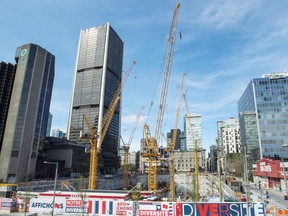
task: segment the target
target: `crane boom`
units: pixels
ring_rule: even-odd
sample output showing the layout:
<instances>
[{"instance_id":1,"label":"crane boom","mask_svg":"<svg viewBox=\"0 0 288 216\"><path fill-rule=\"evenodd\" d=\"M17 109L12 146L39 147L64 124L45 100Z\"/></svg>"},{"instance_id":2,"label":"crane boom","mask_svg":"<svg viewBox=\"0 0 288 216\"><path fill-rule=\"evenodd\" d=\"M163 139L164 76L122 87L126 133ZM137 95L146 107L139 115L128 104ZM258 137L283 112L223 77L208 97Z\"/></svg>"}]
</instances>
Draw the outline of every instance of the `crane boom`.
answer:
<instances>
[{"instance_id":1,"label":"crane boom","mask_svg":"<svg viewBox=\"0 0 288 216\"><path fill-rule=\"evenodd\" d=\"M148 190L156 192L158 183L157 180L157 169L158 157L159 155L157 142L161 133L164 114L165 112L166 102L170 77L171 70L175 44L176 38L176 33L178 13L180 5L180 3L177 3L174 12L168 40L168 46L166 56L164 71L164 77L163 77L161 93L160 97L160 101L158 109L158 113L156 122L155 133L154 137L151 136L149 127L146 123L144 126L144 131L146 147L147 149L145 153L141 155L148 158Z\"/></svg>"},{"instance_id":2,"label":"crane boom","mask_svg":"<svg viewBox=\"0 0 288 216\"><path fill-rule=\"evenodd\" d=\"M170 152L169 157L169 180L170 178L169 185L169 197L170 201L174 202L175 198L175 182L174 178L175 174L174 157L174 152L177 135L178 123L180 112L181 103L184 79L186 74L183 74L181 80L181 84L178 91L178 101L176 115L176 119L172 137L171 144L169 145L168 150Z\"/></svg>"},{"instance_id":3,"label":"crane boom","mask_svg":"<svg viewBox=\"0 0 288 216\"><path fill-rule=\"evenodd\" d=\"M108 109L103 118L102 123L102 130L99 131L100 135L101 139L100 146L101 148L101 143L102 143L104 139L103 135L103 129L107 130L111 120L111 112L115 113L114 112L116 108L118 103L117 104L118 96L120 101L120 96L122 89L132 70L136 63L136 61L133 61L130 67L127 71L126 74L121 83L118 87L109 105ZM115 105L115 101L117 101L116 103L116 107ZM102 134L101 134L100 132L102 132Z\"/></svg>"},{"instance_id":4,"label":"crane boom","mask_svg":"<svg viewBox=\"0 0 288 216\"><path fill-rule=\"evenodd\" d=\"M136 63L137 62L133 61L124 78L117 88L115 93L103 118L101 123L101 128L94 131L93 130L84 113L83 117L87 126L89 129L90 137L89 135L90 146L91 144L90 153L90 158L89 179L89 183L88 188L91 189L96 189L97 175L99 159L99 153L101 150L101 146L103 142L114 113L118 104L120 100L120 96L122 89L123 86L128 78L129 75L133 68Z\"/></svg>"},{"instance_id":5,"label":"crane boom","mask_svg":"<svg viewBox=\"0 0 288 216\"><path fill-rule=\"evenodd\" d=\"M173 151L174 150L176 141L177 135L178 122L180 113L182 94L184 81L186 74L183 74L181 80L181 84L178 91L178 101L176 115L176 120L175 122L173 134L171 144L169 147L170 151Z\"/></svg>"},{"instance_id":6,"label":"crane boom","mask_svg":"<svg viewBox=\"0 0 288 216\"><path fill-rule=\"evenodd\" d=\"M129 163L129 150L133 139L137 128L137 126L141 116L144 109L144 106L142 106L138 114L137 115L136 120L133 127L129 140L126 146L124 142L123 141L124 145L124 163L123 180L123 188L128 188L128 181Z\"/></svg>"},{"instance_id":7,"label":"crane boom","mask_svg":"<svg viewBox=\"0 0 288 216\"><path fill-rule=\"evenodd\" d=\"M164 77L162 83L162 87L161 91L160 100L158 111L157 120L155 130L155 138L158 142L160 136L160 132L162 129L163 119L165 111L166 106L166 102L167 96L170 77L172 65L174 50L175 43L176 39L176 32L177 26L178 12L180 7L180 3L177 3L174 13L169 35L168 42L168 46L166 56L164 72Z\"/></svg>"},{"instance_id":8,"label":"crane boom","mask_svg":"<svg viewBox=\"0 0 288 216\"><path fill-rule=\"evenodd\" d=\"M131 146L132 141L134 137L137 127L139 121L141 116L144 109L144 107L143 105L137 115L136 120L133 127L128 143L128 146Z\"/></svg>"}]
</instances>

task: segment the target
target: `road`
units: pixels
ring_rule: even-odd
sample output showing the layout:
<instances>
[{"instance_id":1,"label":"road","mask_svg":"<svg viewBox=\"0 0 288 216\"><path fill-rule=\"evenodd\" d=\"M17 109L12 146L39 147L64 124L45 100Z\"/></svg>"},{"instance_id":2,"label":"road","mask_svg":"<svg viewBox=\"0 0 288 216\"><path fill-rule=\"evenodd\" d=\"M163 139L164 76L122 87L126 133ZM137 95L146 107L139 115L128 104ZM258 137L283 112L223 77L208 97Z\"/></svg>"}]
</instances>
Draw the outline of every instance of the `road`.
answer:
<instances>
[{"instance_id":1,"label":"road","mask_svg":"<svg viewBox=\"0 0 288 216\"><path fill-rule=\"evenodd\" d=\"M264 200L268 200L269 201L268 206L274 205L276 208L287 209L288 209L288 200L284 200L284 193L274 189L267 189L269 190L262 189L262 194L263 192L262 198L263 196ZM253 184L250 185L250 190L252 193L251 198L252 198L254 202L260 201L259 198L258 194L260 194L259 191L259 189ZM263 191L268 191L269 197L268 199L265 199L265 192Z\"/></svg>"}]
</instances>

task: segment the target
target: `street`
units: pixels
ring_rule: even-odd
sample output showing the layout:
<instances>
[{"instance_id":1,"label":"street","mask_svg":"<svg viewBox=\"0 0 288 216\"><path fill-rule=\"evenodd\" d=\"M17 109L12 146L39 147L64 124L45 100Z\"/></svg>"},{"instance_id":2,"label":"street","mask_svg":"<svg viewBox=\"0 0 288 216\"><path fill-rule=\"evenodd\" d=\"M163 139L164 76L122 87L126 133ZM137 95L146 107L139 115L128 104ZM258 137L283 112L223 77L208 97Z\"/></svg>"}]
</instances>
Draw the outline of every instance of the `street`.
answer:
<instances>
[{"instance_id":1,"label":"street","mask_svg":"<svg viewBox=\"0 0 288 216\"><path fill-rule=\"evenodd\" d=\"M269 207L273 205L278 209L280 208L283 209L288 209L288 200L284 200L284 193L274 189L266 189L262 188L262 196L265 201L268 200L270 202L266 205ZM254 202L258 202L260 197L258 194L260 194L258 187L257 187L253 184L250 185L251 198L252 198ZM265 191L268 191L269 198L267 199L266 198Z\"/></svg>"}]
</instances>

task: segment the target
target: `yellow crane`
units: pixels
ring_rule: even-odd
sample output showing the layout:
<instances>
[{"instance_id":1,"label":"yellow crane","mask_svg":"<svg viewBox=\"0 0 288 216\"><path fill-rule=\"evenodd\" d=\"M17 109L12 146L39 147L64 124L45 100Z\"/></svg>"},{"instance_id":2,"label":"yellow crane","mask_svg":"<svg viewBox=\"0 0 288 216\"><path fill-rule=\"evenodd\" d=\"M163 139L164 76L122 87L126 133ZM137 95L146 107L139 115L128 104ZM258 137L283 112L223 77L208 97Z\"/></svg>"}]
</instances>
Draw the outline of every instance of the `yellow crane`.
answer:
<instances>
[{"instance_id":1,"label":"yellow crane","mask_svg":"<svg viewBox=\"0 0 288 216\"><path fill-rule=\"evenodd\" d=\"M142 106L136 118L136 120L133 127L129 140L127 144L124 143L124 147L123 145L124 151L124 162L123 179L123 188L127 189L128 188L128 184L129 166L129 150L133 139L137 128L137 126L141 116L144 109L144 106Z\"/></svg>"},{"instance_id":2,"label":"yellow crane","mask_svg":"<svg viewBox=\"0 0 288 216\"><path fill-rule=\"evenodd\" d=\"M119 85L116 91L102 120L102 125L101 123L100 129L93 130L85 114L83 114L83 118L89 130L89 135L81 138L88 138L90 142L90 162L89 177L89 181L88 188L94 190L92 189L96 189L97 176L99 157L99 153L101 150L101 146L108 130L109 125L111 121L115 110L120 100L120 96L122 89L122 88L129 76L129 75L133 68L136 63L137 62L133 61L132 64L128 70L125 77Z\"/></svg>"},{"instance_id":3,"label":"yellow crane","mask_svg":"<svg viewBox=\"0 0 288 216\"><path fill-rule=\"evenodd\" d=\"M174 152L176 141L177 136L178 122L180 113L181 101L182 97L183 85L185 77L186 74L183 74L181 80L181 84L178 91L178 102L177 107L175 124L171 141L170 145L169 145L167 150L169 153L169 200L173 202L174 202L175 198L175 183L174 178L175 174L174 157Z\"/></svg>"},{"instance_id":4,"label":"yellow crane","mask_svg":"<svg viewBox=\"0 0 288 216\"><path fill-rule=\"evenodd\" d=\"M177 24L178 12L180 7L180 3L177 3L174 12L168 40L168 46L166 55L165 66L163 75L164 75L163 79L159 105L158 109L158 113L156 122L155 133L154 137L151 135L149 126L146 124L144 124L144 129L145 143L146 151L142 153L142 156L148 158L148 190L156 192L157 190L157 165L159 156L158 147L157 143L161 134L162 124L166 106L166 102L167 96L170 77L172 65L176 35Z\"/></svg>"},{"instance_id":5,"label":"yellow crane","mask_svg":"<svg viewBox=\"0 0 288 216\"><path fill-rule=\"evenodd\" d=\"M190 130L192 133L192 139L194 142L194 179L193 183L194 189L194 201L199 201L199 181L198 170L199 166L198 163L198 151L197 140L195 140L194 132L193 129L191 120L191 116L190 114L188 105L187 100L185 94L183 94L187 115L188 125L190 126Z\"/></svg>"}]
</instances>

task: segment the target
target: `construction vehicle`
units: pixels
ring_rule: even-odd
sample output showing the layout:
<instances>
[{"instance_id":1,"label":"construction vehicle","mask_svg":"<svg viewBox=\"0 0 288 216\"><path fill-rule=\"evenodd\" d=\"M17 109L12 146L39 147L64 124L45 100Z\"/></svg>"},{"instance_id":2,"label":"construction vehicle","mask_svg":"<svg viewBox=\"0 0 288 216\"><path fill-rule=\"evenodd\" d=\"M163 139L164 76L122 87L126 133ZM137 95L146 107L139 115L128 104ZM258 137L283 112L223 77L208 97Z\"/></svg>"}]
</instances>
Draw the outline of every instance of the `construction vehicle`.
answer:
<instances>
[{"instance_id":1,"label":"construction vehicle","mask_svg":"<svg viewBox=\"0 0 288 216\"><path fill-rule=\"evenodd\" d=\"M193 197L195 202L199 201L199 180L198 171L199 167L198 162L198 151L197 141L195 138L193 129L191 119L191 117L187 101L185 94L183 94L187 115L188 125L190 126L190 130L192 133L192 138L194 142L194 151L193 149L194 155L194 178L193 183L194 191L194 195Z\"/></svg>"},{"instance_id":2,"label":"construction vehicle","mask_svg":"<svg viewBox=\"0 0 288 216\"><path fill-rule=\"evenodd\" d=\"M137 128L137 126L141 116L144 109L144 106L142 106L136 118L136 120L133 127L128 143L126 145L123 141L124 155L124 162L123 179L123 189L127 189L128 188L128 184L129 168L129 150L134 136Z\"/></svg>"},{"instance_id":3,"label":"construction vehicle","mask_svg":"<svg viewBox=\"0 0 288 216\"><path fill-rule=\"evenodd\" d=\"M80 132L80 137L83 138L88 138L90 142L90 163L89 178L88 189L92 189L92 190L96 189L97 175L99 158L99 154L101 150L101 146L108 130L108 128L114 114L114 112L120 100L120 96L123 86L128 78L131 71L136 63L137 62L133 61L124 78L120 84L119 85L116 91L102 120L100 127L93 130L93 129L84 113L83 118L89 130L89 134L84 134L83 136L83 132L84 131Z\"/></svg>"},{"instance_id":4,"label":"construction vehicle","mask_svg":"<svg viewBox=\"0 0 288 216\"><path fill-rule=\"evenodd\" d=\"M167 151L169 154L169 201L175 202L175 182L174 178L175 174L174 157L174 152L176 141L177 135L178 123L180 112L181 103L183 86L184 80L186 74L183 74L181 80L181 84L179 88L178 97L178 101L176 115L176 119L172 137L170 145L168 147Z\"/></svg>"},{"instance_id":5,"label":"construction vehicle","mask_svg":"<svg viewBox=\"0 0 288 216\"><path fill-rule=\"evenodd\" d=\"M157 143L161 134L162 127L165 110L166 106L166 102L167 96L170 77L171 72L174 49L176 38L177 21L179 8L180 8L180 3L178 3L175 8L169 36L168 41L168 49L167 49L165 65L161 92L157 118L156 122L155 133L154 137L151 136L150 129L148 125L144 124L145 149L145 152L142 153L142 157L148 158L148 190L156 192L158 183L157 178L157 169L159 153L158 150L158 145Z\"/></svg>"}]
</instances>

